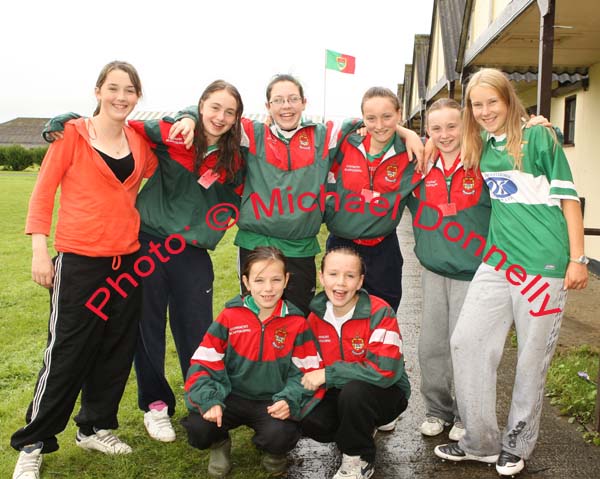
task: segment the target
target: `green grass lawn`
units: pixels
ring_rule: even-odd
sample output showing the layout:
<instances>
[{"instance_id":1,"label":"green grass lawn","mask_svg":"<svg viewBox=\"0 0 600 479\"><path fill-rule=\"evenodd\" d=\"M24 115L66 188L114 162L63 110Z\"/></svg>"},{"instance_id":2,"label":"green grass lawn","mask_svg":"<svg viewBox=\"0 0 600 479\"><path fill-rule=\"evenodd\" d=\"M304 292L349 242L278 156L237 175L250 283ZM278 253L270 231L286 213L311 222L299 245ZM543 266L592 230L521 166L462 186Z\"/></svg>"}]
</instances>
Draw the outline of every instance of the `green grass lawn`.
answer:
<instances>
[{"instance_id":1,"label":"green grass lawn","mask_svg":"<svg viewBox=\"0 0 600 479\"><path fill-rule=\"evenodd\" d=\"M48 291L32 282L30 275L31 250L29 238L23 234L28 201L37 176L30 172L16 173L0 172L0 215L3 227L0 231L0 353L0 388L2 395L0 406L0 478L11 478L17 454L9 445L10 435L17 429L23 426L26 409L32 398L33 388L42 360L42 353L45 346L48 314ZM121 457L111 457L82 450L74 446L76 429L73 422L59 435L60 451L46 456L42 468L42 478L104 478L109 477L121 479L138 478L205 478L208 454L187 445L185 432L178 422L186 413L183 401L182 379L172 339L169 335L168 353L166 369L169 381L179 395L178 408L173 421L178 435L176 442L165 444L149 439L143 425L143 416L137 405L135 377L133 370L120 406L118 435L134 448L133 454ZM212 255L215 272L214 299L214 310L217 315L224 302L239 292L236 269L237 251L233 244L234 230L230 230ZM229 478L258 478L269 477L259 466L260 456L251 443L251 431L241 428L233 433L233 470ZM326 233L323 229L319 238L323 246Z\"/></svg>"}]
</instances>

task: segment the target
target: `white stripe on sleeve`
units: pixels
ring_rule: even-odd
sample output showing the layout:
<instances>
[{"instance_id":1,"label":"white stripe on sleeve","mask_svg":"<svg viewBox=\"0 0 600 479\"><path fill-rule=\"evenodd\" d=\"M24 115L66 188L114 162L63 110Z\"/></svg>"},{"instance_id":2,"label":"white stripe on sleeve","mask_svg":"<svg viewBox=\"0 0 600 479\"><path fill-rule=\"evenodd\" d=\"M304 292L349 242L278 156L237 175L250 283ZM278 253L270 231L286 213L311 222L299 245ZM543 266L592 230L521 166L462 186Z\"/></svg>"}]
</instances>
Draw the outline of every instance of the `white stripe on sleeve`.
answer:
<instances>
[{"instance_id":1,"label":"white stripe on sleeve","mask_svg":"<svg viewBox=\"0 0 600 479\"><path fill-rule=\"evenodd\" d=\"M302 370L313 369L318 369L320 364L320 355L314 356L308 356L304 358L292 357L292 361L296 367Z\"/></svg>"},{"instance_id":2,"label":"white stripe on sleeve","mask_svg":"<svg viewBox=\"0 0 600 479\"><path fill-rule=\"evenodd\" d=\"M214 362L219 361L224 357L224 353L219 353L213 348L207 348L200 345L195 352L192 358L193 360Z\"/></svg>"},{"instance_id":3,"label":"white stripe on sleeve","mask_svg":"<svg viewBox=\"0 0 600 479\"><path fill-rule=\"evenodd\" d=\"M550 186L552 188L554 187L559 188L570 189L575 190L575 186L573 182L571 181L565 181L555 179L551 181Z\"/></svg>"},{"instance_id":4,"label":"white stripe on sleeve","mask_svg":"<svg viewBox=\"0 0 600 479\"><path fill-rule=\"evenodd\" d=\"M389 345L396 345L401 351L402 341L398 333L381 328L380 328L373 331L369 340L369 343L381 342L381 343Z\"/></svg>"}]
</instances>

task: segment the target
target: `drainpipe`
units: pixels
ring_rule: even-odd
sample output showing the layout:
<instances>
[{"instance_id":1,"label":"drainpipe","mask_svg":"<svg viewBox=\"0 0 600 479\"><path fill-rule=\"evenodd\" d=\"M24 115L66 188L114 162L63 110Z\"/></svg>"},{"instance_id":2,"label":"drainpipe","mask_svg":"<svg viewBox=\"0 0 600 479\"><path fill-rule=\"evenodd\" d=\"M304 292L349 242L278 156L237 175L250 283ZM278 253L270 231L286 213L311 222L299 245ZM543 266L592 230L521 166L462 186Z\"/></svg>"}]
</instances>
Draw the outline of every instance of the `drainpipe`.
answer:
<instances>
[{"instance_id":1,"label":"drainpipe","mask_svg":"<svg viewBox=\"0 0 600 479\"><path fill-rule=\"evenodd\" d=\"M452 81L448 82L448 98L453 99L455 99L455 81Z\"/></svg>"},{"instance_id":2,"label":"drainpipe","mask_svg":"<svg viewBox=\"0 0 600 479\"><path fill-rule=\"evenodd\" d=\"M555 0L537 0L538 6L540 10L540 39L538 69L537 100L537 114L542 115L549 119L551 108L551 91L552 77L553 55L554 32L555 12Z\"/></svg>"},{"instance_id":3,"label":"drainpipe","mask_svg":"<svg viewBox=\"0 0 600 479\"><path fill-rule=\"evenodd\" d=\"M427 102L425 98L421 99L420 118L420 136L423 137L425 136L425 117L427 106Z\"/></svg>"}]
</instances>

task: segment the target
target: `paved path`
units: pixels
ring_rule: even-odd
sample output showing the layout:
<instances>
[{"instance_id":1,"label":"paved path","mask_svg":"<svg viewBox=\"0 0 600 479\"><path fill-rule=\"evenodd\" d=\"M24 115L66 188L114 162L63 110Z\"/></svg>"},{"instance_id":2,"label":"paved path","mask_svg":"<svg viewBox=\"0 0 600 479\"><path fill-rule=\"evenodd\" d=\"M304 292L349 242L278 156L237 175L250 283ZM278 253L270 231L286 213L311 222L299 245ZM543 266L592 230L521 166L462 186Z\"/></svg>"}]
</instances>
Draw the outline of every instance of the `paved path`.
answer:
<instances>
[{"instance_id":1,"label":"paved path","mask_svg":"<svg viewBox=\"0 0 600 479\"><path fill-rule=\"evenodd\" d=\"M432 438L425 438L417 430L424 417L424 406L419 390L419 369L416 350L422 302L420 283L421 267L413 253L414 242L410 222L410 215L406 214L398 229L404 259L403 278L403 295L399 314L407 368L411 382L412 392L408 407L393 433L379 433L376 438L378 449L374 479L393 478L477 479L498 478L495 468L477 463L453 463L443 462L433 455L435 445L447 442L447 434ZM556 410L546 400L542 416L540 437L534 454L518 479L596 479L600 478L600 448L586 444L575 427L556 414ZM288 479L331 479L339 465L340 455L334 444L323 445L309 439L302 439L292 454L292 463L288 475ZM516 362L516 350L508 344L498 374L498 418L501 425L506 421Z\"/></svg>"}]
</instances>

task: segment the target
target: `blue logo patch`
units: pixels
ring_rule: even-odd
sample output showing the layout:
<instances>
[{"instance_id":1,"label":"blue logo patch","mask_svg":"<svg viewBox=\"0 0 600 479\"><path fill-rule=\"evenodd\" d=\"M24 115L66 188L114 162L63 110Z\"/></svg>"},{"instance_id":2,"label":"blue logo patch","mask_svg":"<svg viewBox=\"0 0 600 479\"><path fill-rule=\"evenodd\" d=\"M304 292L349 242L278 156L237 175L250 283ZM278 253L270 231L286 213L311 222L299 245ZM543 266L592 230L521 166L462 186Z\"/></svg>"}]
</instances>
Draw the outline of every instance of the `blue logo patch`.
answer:
<instances>
[{"instance_id":1,"label":"blue logo patch","mask_svg":"<svg viewBox=\"0 0 600 479\"><path fill-rule=\"evenodd\" d=\"M498 198L506 198L514 194L519 190L516 184L508 178L504 177L489 177L485 179L485 180L492 195Z\"/></svg>"}]
</instances>

